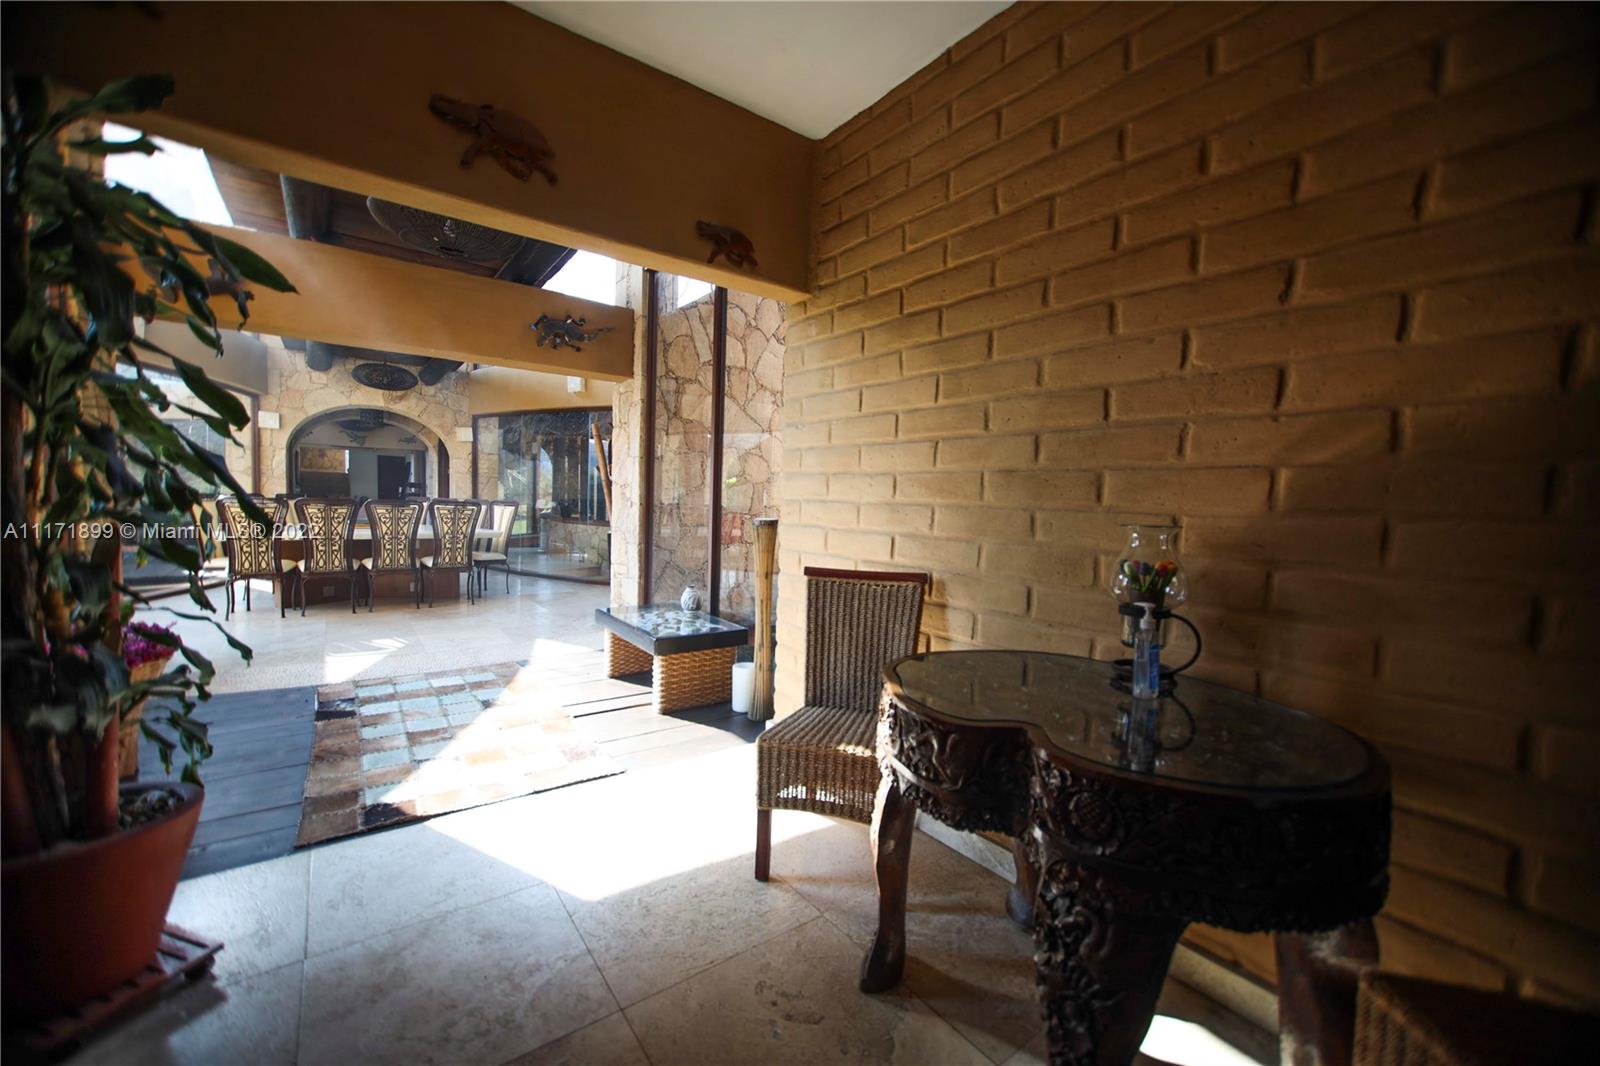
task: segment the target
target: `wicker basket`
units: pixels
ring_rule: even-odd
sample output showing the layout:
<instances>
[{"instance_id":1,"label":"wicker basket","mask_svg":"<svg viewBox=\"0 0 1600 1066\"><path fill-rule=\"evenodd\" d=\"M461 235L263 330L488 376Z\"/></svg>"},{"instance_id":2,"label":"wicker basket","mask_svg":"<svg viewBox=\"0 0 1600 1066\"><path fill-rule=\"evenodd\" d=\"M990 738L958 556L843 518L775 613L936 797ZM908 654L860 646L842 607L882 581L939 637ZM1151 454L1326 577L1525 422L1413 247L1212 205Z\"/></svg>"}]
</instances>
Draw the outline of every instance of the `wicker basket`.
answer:
<instances>
[{"instance_id":1,"label":"wicker basket","mask_svg":"<svg viewBox=\"0 0 1600 1066\"><path fill-rule=\"evenodd\" d=\"M136 777L139 769L138 762L140 732L138 726L146 700L141 700L124 714L119 725L118 739L119 743L119 777L124 780ZM171 656L142 663L130 669L130 682L136 684L152 681L164 674Z\"/></svg>"}]
</instances>

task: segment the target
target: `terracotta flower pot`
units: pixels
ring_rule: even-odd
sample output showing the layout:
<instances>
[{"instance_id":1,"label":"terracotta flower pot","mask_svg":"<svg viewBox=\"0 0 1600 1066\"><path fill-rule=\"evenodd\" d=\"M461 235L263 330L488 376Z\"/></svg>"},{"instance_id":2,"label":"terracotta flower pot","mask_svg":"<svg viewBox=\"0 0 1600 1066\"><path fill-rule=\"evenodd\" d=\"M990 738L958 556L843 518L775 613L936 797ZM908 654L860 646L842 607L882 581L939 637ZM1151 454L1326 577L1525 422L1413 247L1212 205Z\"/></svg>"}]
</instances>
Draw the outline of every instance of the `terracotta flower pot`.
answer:
<instances>
[{"instance_id":1,"label":"terracotta flower pot","mask_svg":"<svg viewBox=\"0 0 1600 1066\"><path fill-rule=\"evenodd\" d=\"M137 975L153 959L204 798L204 789L186 783L164 782L159 785L182 796L178 809L158 820L90 842L61 844L41 854L5 861L0 870L3 947L1 976L6 1020L51 1016L85 1003ZM145 792L156 785L123 785L123 795Z\"/></svg>"}]
</instances>

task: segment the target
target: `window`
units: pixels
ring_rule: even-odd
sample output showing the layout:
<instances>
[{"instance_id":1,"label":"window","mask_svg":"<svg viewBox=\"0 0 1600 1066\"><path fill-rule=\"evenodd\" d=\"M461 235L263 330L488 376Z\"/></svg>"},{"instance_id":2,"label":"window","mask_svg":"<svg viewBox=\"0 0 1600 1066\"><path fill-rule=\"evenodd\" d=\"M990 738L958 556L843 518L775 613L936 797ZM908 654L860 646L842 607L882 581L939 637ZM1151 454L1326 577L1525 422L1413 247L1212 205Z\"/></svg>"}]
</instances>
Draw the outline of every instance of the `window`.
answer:
<instances>
[{"instance_id":1,"label":"window","mask_svg":"<svg viewBox=\"0 0 1600 1066\"><path fill-rule=\"evenodd\" d=\"M178 433L207 451L246 488L251 488L254 473L253 434L247 429L234 432L238 442L230 441L204 421L186 414L176 404L200 409L205 407L176 374L146 365L145 374L173 405L158 416ZM120 362L117 367L118 376L135 377L134 367ZM252 404L250 396L230 387L231 391L248 410ZM197 479L186 471L183 476L193 487L201 487Z\"/></svg>"},{"instance_id":2,"label":"window","mask_svg":"<svg viewBox=\"0 0 1600 1066\"><path fill-rule=\"evenodd\" d=\"M561 269L542 287L547 290L608 305L617 305L617 262L608 257L580 250L575 253Z\"/></svg>"},{"instance_id":3,"label":"window","mask_svg":"<svg viewBox=\"0 0 1600 1066\"><path fill-rule=\"evenodd\" d=\"M197 148L160 138L151 138L162 150L149 156L131 152L105 156L105 176L111 181L152 195L171 211L189 220L224 226L235 225L222 197L204 152ZM109 141L129 141L138 138L140 131L107 121L103 128L103 138Z\"/></svg>"},{"instance_id":4,"label":"window","mask_svg":"<svg viewBox=\"0 0 1600 1066\"><path fill-rule=\"evenodd\" d=\"M709 283L681 276L676 278L676 292L675 301L672 305L674 309L682 308L711 294L714 287Z\"/></svg>"}]
</instances>

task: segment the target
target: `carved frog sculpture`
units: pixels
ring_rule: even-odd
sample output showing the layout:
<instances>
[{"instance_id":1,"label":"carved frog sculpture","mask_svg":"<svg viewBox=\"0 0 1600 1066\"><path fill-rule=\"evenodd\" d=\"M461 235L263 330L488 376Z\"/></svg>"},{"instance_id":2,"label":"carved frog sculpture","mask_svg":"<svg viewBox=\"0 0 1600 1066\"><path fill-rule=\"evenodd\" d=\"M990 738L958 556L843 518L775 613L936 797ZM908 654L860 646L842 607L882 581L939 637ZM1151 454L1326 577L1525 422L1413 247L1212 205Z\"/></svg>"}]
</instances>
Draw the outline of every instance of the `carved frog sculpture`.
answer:
<instances>
[{"instance_id":1,"label":"carved frog sculpture","mask_svg":"<svg viewBox=\"0 0 1600 1066\"><path fill-rule=\"evenodd\" d=\"M536 170L553 186L558 177L550 167L554 153L545 137L533 124L517 116L497 110L493 105L475 105L441 94L434 94L429 101L429 110L445 122L472 133L475 138L462 155L460 162L462 167L469 167L479 155L488 152L508 173L526 182Z\"/></svg>"},{"instance_id":2,"label":"carved frog sculpture","mask_svg":"<svg viewBox=\"0 0 1600 1066\"><path fill-rule=\"evenodd\" d=\"M586 318L568 314L561 319L557 319L547 314L541 314L530 327L536 334L538 345L558 349L569 346L575 352L582 350L581 344L594 341L603 333L608 331L613 327L602 327L585 332Z\"/></svg>"},{"instance_id":3,"label":"carved frog sculpture","mask_svg":"<svg viewBox=\"0 0 1600 1066\"><path fill-rule=\"evenodd\" d=\"M715 262L719 255L725 257L730 264L739 268L758 268L752 241L737 228L697 220L696 232L702 238L712 242L713 247L706 263Z\"/></svg>"}]
</instances>

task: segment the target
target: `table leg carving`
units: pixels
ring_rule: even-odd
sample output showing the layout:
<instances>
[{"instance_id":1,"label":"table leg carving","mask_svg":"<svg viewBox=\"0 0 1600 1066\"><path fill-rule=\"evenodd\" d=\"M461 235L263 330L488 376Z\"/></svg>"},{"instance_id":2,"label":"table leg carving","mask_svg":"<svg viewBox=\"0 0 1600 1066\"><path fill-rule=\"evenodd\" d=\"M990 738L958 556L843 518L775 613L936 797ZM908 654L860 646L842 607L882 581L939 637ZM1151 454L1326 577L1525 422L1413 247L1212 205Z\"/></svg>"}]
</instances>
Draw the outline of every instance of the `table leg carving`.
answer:
<instances>
[{"instance_id":1,"label":"table leg carving","mask_svg":"<svg viewBox=\"0 0 1600 1066\"><path fill-rule=\"evenodd\" d=\"M1051 1066L1125 1066L1132 1062L1146 1033L1174 948L1188 922L1119 908L1118 884L1064 860L1051 863L1041 876L1035 910L1035 960Z\"/></svg>"},{"instance_id":2,"label":"table leg carving","mask_svg":"<svg viewBox=\"0 0 1600 1066\"><path fill-rule=\"evenodd\" d=\"M1312 934L1279 933L1275 938L1279 991L1280 1056L1283 1066L1349 1066L1352 1059L1357 986L1361 972L1378 964L1378 943L1371 919L1364 919L1328 932Z\"/></svg>"},{"instance_id":3,"label":"table leg carving","mask_svg":"<svg viewBox=\"0 0 1600 1066\"><path fill-rule=\"evenodd\" d=\"M902 977L905 959L905 915L909 869L909 855L916 807L903 792L894 772L886 772L876 795L871 834L879 909L879 925L872 944L863 962L859 986L862 992L881 992L898 985Z\"/></svg>"}]
</instances>

